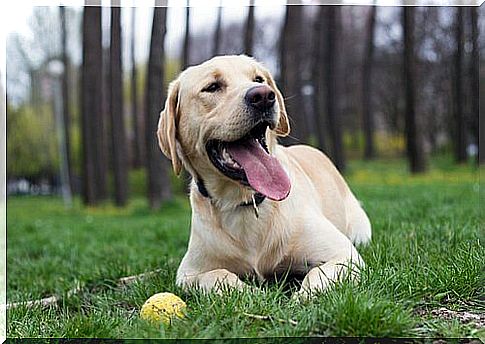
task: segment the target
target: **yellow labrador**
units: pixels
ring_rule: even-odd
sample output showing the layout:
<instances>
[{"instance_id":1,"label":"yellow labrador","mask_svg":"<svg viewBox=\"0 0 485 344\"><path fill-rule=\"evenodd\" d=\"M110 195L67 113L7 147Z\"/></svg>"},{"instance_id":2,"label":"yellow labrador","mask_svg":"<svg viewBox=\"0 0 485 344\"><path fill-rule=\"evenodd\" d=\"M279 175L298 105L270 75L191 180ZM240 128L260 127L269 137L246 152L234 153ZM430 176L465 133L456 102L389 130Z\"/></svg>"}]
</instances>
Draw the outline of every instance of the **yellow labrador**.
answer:
<instances>
[{"instance_id":1,"label":"yellow labrador","mask_svg":"<svg viewBox=\"0 0 485 344\"><path fill-rule=\"evenodd\" d=\"M222 286L241 288L245 286L240 276L254 275L263 280L276 274L288 272L305 275L300 292L304 295L324 289L363 262L354 245L367 243L371 237L371 227L367 216L343 179L331 162L322 152L308 146L300 145L285 147L278 145L277 136L289 135L290 128L283 98L269 72L252 58L243 56L219 56L186 70L170 85L165 108L161 114L158 129L159 144L164 154L171 159L176 175L184 167L193 177L190 194L192 213L191 233L187 251L177 272L177 284L184 286L195 285L206 290L217 290Z\"/></svg>"}]
</instances>

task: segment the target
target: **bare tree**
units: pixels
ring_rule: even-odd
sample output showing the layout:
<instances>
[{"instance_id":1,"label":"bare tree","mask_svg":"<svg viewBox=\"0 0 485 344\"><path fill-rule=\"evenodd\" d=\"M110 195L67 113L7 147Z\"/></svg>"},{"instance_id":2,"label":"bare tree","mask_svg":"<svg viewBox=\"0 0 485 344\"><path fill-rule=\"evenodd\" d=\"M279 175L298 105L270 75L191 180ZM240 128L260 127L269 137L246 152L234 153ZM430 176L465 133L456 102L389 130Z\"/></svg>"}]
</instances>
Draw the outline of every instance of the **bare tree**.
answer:
<instances>
[{"instance_id":1,"label":"bare tree","mask_svg":"<svg viewBox=\"0 0 485 344\"><path fill-rule=\"evenodd\" d=\"M471 36L472 49L470 63L470 73L471 81L470 86L471 90L471 110L472 124L477 147L479 148L478 161L481 164L485 163L485 153L480 154L480 152L485 152L485 130L481 131L482 135L480 135L479 127L484 125L485 120L479 121L479 103L480 99L479 84L479 63L480 65L478 34L478 8L469 7L470 14Z\"/></svg>"},{"instance_id":2,"label":"bare tree","mask_svg":"<svg viewBox=\"0 0 485 344\"><path fill-rule=\"evenodd\" d=\"M326 40L325 52L324 56L325 72L326 96L326 109L327 123L329 131L329 136L331 143L331 158L338 169L343 172L346 166L343 146L341 117L339 111L338 72L339 68L338 63L338 53L339 49L338 45L340 25L340 10L338 6L327 6L323 9L325 12L325 20L324 29Z\"/></svg>"},{"instance_id":3,"label":"bare tree","mask_svg":"<svg viewBox=\"0 0 485 344\"><path fill-rule=\"evenodd\" d=\"M140 118L140 114L138 102L137 70L135 53L136 11L136 7L133 7L131 14L131 29L130 46L131 68L131 106L133 122L134 142L134 158L133 165L137 168L144 164L144 146L143 141L144 137L143 133L142 118Z\"/></svg>"},{"instance_id":4,"label":"bare tree","mask_svg":"<svg viewBox=\"0 0 485 344\"><path fill-rule=\"evenodd\" d=\"M166 30L167 7L155 7L154 11L147 73L145 122L146 126L146 151L147 155L146 160L148 176L148 196L150 207L154 209L158 208L162 202L172 198L172 194L169 176L168 175L168 163L161 153L157 143L156 130L160 111L163 107L163 101L165 97L164 76L164 45Z\"/></svg>"},{"instance_id":5,"label":"bare tree","mask_svg":"<svg viewBox=\"0 0 485 344\"><path fill-rule=\"evenodd\" d=\"M324 63L323 59L324 53L324 43L326 38L323 31L323 24L325 20L325 15L324 6L318 6L318 10L314 24L313 48L312 61L312 68L313 72L312 77L313 85L314 89L313 98L316 127L315 131L317 138L317 146L323 151L327 152L326 141L326 136L327 138L324 112L325 114L325 91L324 68Z\"/></svg>"},{"instance_id":6,"label":"bare tree","mask_svg":"<svg viewBox=\"0 0 485 344\"><path fill-rule=\"evenodd\" d=\"M254 27L255 23L254 14L255 7L254 4L254 0L250 0L250 3L248 9L248 13L245 26L244 47L244 53L249 56L253 56L253 45Z\"/></svg>"},{"instance_id":7,"label":"bare tree","mask_svg":"<svg viewBox=\"0 0 485 344\"><path fill-rule=\"evenodd\" d=\"M186 69L189 65L190 61L190 0L186 0L185 22L185 31L183 44L183 48L182 69Z\"/></svg>"},{"instance_id":8,"label":"bare tree","mask_svg":"<svg viewBox=\"0 0 485 344\"><path fill-rule=\"evenodd\" d=\"M83 162L83 187L82 194L84 203L90 205L96 204L104 195L106 176L99 167L101 156L100 138L103 134L102 107L101 99L102 89L102 76L103 72L102 61L101 7L89 6L85 6L83 14L83 47L81 102Z\"/></svg>"},{"instance_id":9,"label":"bare tree","mask_svg":"<svg viewBox=\"0 0 485 344\"><path fill-rule=\"evenodd\" d=\"M405 124L406 138L407 154L410 164L410 169L412 173L419 173L426 171L426 164L425 155L416 115L416 81L416 71L416 59L414 33L414 22L415 8L406 6L403 10L403 19L404 53L404 69L405 95Z\"/></svg>"},{"instance_id":10,"label":"bare tree","mask_svg":"<svg viewBox=\"0 0 485 344\"><path fill-rule=\"evenodd\" d=\"M302 87L302 77L303 68L302 63L303 59L302 52L303 39L302 35L303 17L303 6L293 6L287 5L283 28L280 38L280 83L284 94L286 98L286 107L291 119L292 135L293 139L288 136L281 141L285 144L293 144L299 141L304 142L308 139L308 129L306 125L306 121L301 91Z\"/></svg>"},{"instance_id":11,"label":"bare tree","mask_svg":"<svg viewBox=\"0 0 485 344\"><path fill-rule=\"evenodd\" d=\"M463 85L462 74L464 37L463 28L463 13L464 9L460 7L456 7L455 29L455 40L456 48L454 57L453 104L454 123L453 126L455 150L455 160L460 163L466 161L466 135L465 118L463 108L463 96L462 83Z\"/></svg>"},{"instance_id":12,"label":"bare tree","mask_svg":"<svg viewBox=\"0 0 485 344\"><path fill-rule=\"evenodd\" d=\"M223 8L221 2L220 4L217 11L217 20L215 29L214 33L213 48L212 55L215 56L219 54L220 53L220 49L222 32L222 10Z\"/></svg>"},{"instance_id":13,"label":"bare tree","mask_svg":"<svg viewBox=\"0 0 485 344\"><path fill-rule=\"evenodd\" d=\"M68 168L68 182L72 191L73 189L72 158L71 155L71 133L70 129L71 123L70 100L69 84L70 80L70 63L67 51L67 38L66 15L66 10L64 6L59 6L61 26L61 57L64 67L62 78L63 117L65 145L66 151L66 157Z\"/></svg>"},{"instance_id":14,"label":"bare tree","mask_svg":"<svg viewBox=\"0 0 485 344\"><path fill-rule=\"evenodd\" d=\"M110 99L112 151L112 164L114 180L114 195L116 205L123 206L127 203L128 189L128 167L126 149L127 151L123 109L123 95L122 90L123 86L122 73L122 59L121 36L121 8L113 3L111 9L111 30L110 53L110 88L111 92Z\"/></svg>"},{"instance_id":15,"label":"bare tree","mask_svg":"<svg viewBox=\"0 0 485 344\"><path fill-rule=\"evenodd\" d=\"M362 82L362 108L364 136L365 140L364 159L371 159L375 158L374 133L374 118L372 106L372 70L373 60L376 14L377 6L371 6L367 26L367 34L363 65Z\"/></svg>"}]
</instances>

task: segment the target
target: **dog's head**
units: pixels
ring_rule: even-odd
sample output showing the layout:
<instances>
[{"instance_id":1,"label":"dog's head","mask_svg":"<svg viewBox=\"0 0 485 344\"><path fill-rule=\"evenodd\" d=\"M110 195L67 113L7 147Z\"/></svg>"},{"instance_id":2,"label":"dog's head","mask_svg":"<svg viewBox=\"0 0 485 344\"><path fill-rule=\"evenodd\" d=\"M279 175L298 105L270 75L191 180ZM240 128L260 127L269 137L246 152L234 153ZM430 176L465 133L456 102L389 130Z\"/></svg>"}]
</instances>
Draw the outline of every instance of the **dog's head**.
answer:
<instances>
[{"instance_id":1,"label":"dog's head","mask_svg":"<svg viewBox=\"0 0 485 344\"><path fill-rule=\"evenodd\" d=\"M243 55L216 57L199 65L188 68L170 85L164 111L161 112L158 128L159 144L163 152L172 162L175 173L179 174L183 165L195 179L203 179L210 194L220 196L227 195L228 190L238 197L247 197L249 191L253 189L274 200L284 199L289 193L289 179L280 164L272 154L276 144L276 136L287 136L290 130L283 98L268 70L251 58Z\"/></svg>"}]
</instances>

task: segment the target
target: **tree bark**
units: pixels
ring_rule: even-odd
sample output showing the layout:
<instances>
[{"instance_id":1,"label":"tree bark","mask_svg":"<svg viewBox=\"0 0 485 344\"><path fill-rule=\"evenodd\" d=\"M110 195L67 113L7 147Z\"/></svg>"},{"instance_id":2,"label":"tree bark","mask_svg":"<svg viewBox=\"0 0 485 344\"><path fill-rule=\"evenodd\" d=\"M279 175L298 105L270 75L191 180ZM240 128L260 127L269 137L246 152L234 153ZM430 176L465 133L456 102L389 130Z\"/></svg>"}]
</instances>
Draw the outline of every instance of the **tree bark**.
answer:
<instances>
[{"instance_id":1,"label":"tree bark","mask_svg":"<svg viewBox=\"0 0 485 344\"><path fill-rule=\"evenodd\" d=\"M248 9L248 13L246 21L245 29L244 46L244 53L249 56L253 56L253 44L254 28L255 24L254 13L255 8L254 5L254 0L250 0L250 3Z\"/></svg>"},{"instance_id":2,"label":"tree bark","mask_svg":"<svg viewBox=\"0 0 485 344\"><path fill-rule=\"evenodd\" d=\"M318 6L318 11L314 26L313 56L312 58L313 70L314 72L312 76L314 89L313 96L316 129L315 131L317 138L317 144L319 149L327 153L326 139L327 135L326 132L325 115L324 117L325 109L325 91L324 68L324 45L326 37L324 36L323 25L325 21L325 13L324 6Z\"/></svg>"},{"instance_id":3,"label":"tree bark","mask_svg":"<svg viewBox=\"0 0 485 344\"><path fill-rule=\"evenodd\" d=\"M141 167L144 163L144 148L143 137L142 118L140 118L138 99L137 72L135 51L136 13L136 7L132 7L131 16L132 20L131 25L131 34L130 43L131 71L131 106L133 122L134 144L134 157L133 164L135 168Z\"/></svg>"},{"instance_id":4,"label":"tree bark","mask_svg":"<svg viewBox=\"0 0 485 344\"><path fill-rule=\"evenodd\" d=\"M217 56L220 52L220 48L222 36L222 4L220 4L218 8L217 16L217 20L214 34L213 49L212 54L213 56Z\"/></svg>"},{"instance_id":5,"label":"tree bark","mask_svg":"<svg viewBox=\"0 0 485 344\"><path fill-rule=\"evenodd\" d=\"M367 26L367 33L365 51L363 64L362 83L362 108L364 136L365 140L364 157L367 160L375 158L374 131L374 119L372 107L372 68L373 64L374 42L376 15L377 6L371 6Z\"/></svg>"},{"instance_id":6,"label":"tree bark","mask_svg":"<svg viewBox=\"0 0 485 344\"><path fill-rule=\"evenodd\" d=\"M61 46L62 48L61 57L64 67L64 71L62 77L63 118L64 126L64 132L66 151L66 158L69 172L68 174L70 189L74 191L72 166L71 143L70 127L71 125L70 98L69 90L70 70L70 64L67 52L67 38L66 15L66 10L64 6L60 6L61 34Z\"/></svg>"},{"instance_id":7,"label":"tree bark","mask_svg":"<svg viewBox=\"0 0 485 344\"><path fill-rule=\"evenodd\" d=\"M479 150L477 158L479 164L485 163L485 154L480 154L480 152L485 152L485 130L479 131L480 123L485 121L485 119L479 122L479 104L480 100L479 83L479 77L480 73L479 68L480 60L479 53L478 30L478 8L469 7L470 15L471 37L472 49L470 63L470 73L471 81L470 85L471 105L471 121L475 138L475 142ZM482 142L479 141L481 137ZM479 135L481 131L482 135ZM484 123L481 124L483 127Z\"/></svg>"},{"instance_id":8,"label":"tree bark","mask_svg":"<svg viewBox=\"0 0 485 344\"><path fill-rule=\"evenodd\" d=\"M96 119L98 122L97 144L98 150L96 158L96 169L97 173L96 182L96 187L99 199L104 200L109 197L107 187L107 180L111 162L110 158L110 154L112 151L112 143L110 139L111 132L110 131L110 98L111 94L110 87L110 60L109 47L102 47L102 90L100 95L99 95L101 103L101 115Z\"/></svg>"},{"instance_id":9,"label":"tree bark","mask_svg":"<svg viewBox=\"0 0 485 344\"><path fill-rule=\"evenodd\" d=\"M343 147L341 117L339 111L338 86L338 81L339 77L337 71L339 70L338 61L338 44L340 25L340 9L336 6L329 6L324 8L325 14L325 25L324 25L326 41L324 62L325 66L326 103L327 124L329 131L329 135L331 142L331 157L338 170L344 173L346 165Z\"/></svg>"},{"instance_id":10,"label":"tree bark","mask_svg":"<svg viewBox=\"0 0 485 344\"><path fill-rule=\"evenodd\" d=\"M454 126L455 160L459 163L465 162L467 157L466 154L466 123L463 108L463 92L462 88L463 82L462 78L463 50L464 43L463 26L463 8L456 8L455 29L455 39L456 49L454 59L454 75L453 100L454 107L453 111L454 115Z\"/></svg>"},{"instance_id":11,"label":"tree bark","mask_svg":"<svg viewBox=\"0 0 485 344\"><path fill-rule=\"evenodd\" d=\"M167 7L155 7L154 12L148 64L146 92L146 108L145 115L146 131L146 143L148 182L148 198L151 209L159 208L162 202L172 198L172 194L168 170L168 161L163 156L159 149L156 132L160 111L163 107L163 102L165 97L164 76L164 44L166 29Z\"/></svg>"},{"instance_id":12,"label":"tree bark","mask_svg":"<svg viewBox=\"0 0 485 344\"><path fill-rule=\"evenodd\" d=\"M122 61L121 32L121 7L112 5L111 10L111 31L110 54L110 86L111 94L110 99L112 150L112 162L114 182L114 192L115 204L118 206L123 206L127 203L128 189L128 169L126 137L125 133L123 100Z\"/></svg>"},{"instance_id":13,"label":"tree bark","mask_svg":"<svg viewBox=\"0 0 485 344\"><path fill-rule=\"evenodd\" d=\"M416 75L415 71L416 63L414 36L414 19L415 9L411 7L405 7L403 10L403 25L404 47L404 67L405 99L405 126L407 154L409 160L411 173L418 173L426 171L426 163L421 136L416 116L415 93L415 83Z\"/></svg>"},{"instance_id":14,"label":"tree bark","mask_svg":"<svg viewBox=\"0 0 485 344\"><path fill-rule=\"evenodd\" d=\"M190 0L186 0L185 22L185 31L183 49L182 70L186 69L189 65L190 61Z\"/></svg>"},{"instance_id":15,"label":"tree bark","mask_svg":"<svg viewBox=\"0 0 485 344\"><path fill-rule=\"evenodd\" d=\"M286 137L281 140L283 144L288 145L307 141L308 137L308 132L301 92L302 86L302 82L301 77L303 69L302 64L303 59L302 52L303 36L302 38L303 15L303 6L295 5L287 5L283 29L281 36L280 47L280 82L286 105L287 112L290 116L291 136Z\"/></svg>"},{"instance_id":16,"label":"tree bark","mask_svg":"<svg viewBox=\"0 0 485 344\"><path fill-rule=\"evenodd\" d=\"M99 138L102 133L103 128L100 119L102 116L102 105L101 101L102 87L102 56L101 7L85 6L83 13L83 46L81 104L82 140L83 180L82 197L85 204L90 205L94 205L100 200L100 191L98 186L100 176L97 167L100 155Z\"/></svg>"}]
</instances>

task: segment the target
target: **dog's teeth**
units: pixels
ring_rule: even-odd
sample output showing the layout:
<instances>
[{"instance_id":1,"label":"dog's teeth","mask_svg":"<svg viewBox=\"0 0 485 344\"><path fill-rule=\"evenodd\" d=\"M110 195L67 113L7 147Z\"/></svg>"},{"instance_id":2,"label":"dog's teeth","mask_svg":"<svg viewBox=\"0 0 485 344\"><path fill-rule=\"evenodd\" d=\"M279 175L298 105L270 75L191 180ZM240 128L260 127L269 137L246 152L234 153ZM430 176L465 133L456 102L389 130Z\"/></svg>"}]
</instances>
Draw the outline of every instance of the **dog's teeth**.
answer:
<instances>
[{"instance_id":1,"label":"dog's teeth","mask_svg":"<svg viewBox=\"0 0 485 344\"><path fill-rule=\"evenodd\" d=\"M236 161L234 161L230 154L229 154L225 148L224 148L222 152L222 156L225 162L230 165L238 167L239 166Z\"/></svg>"},{"instance_id":2,"label":"dog's teeth","mask_svg":"<svg viewBox=\"0 0 485 344\"><path fill-rule=\"evenodd\" d=\"M227 151L225 147L222 152L222 157L223 155L224 160L228 161L232 160L231 157Z\"/></svg>"}]
</instances>

